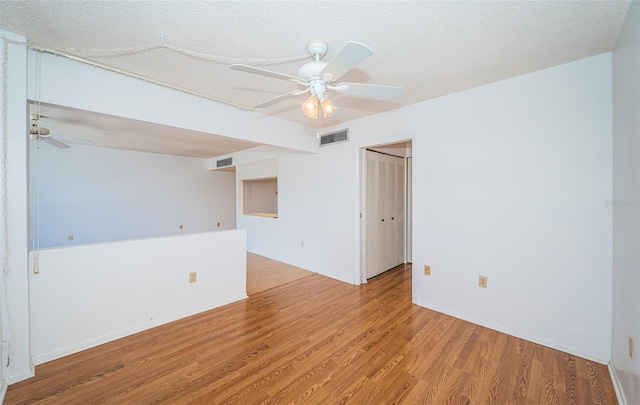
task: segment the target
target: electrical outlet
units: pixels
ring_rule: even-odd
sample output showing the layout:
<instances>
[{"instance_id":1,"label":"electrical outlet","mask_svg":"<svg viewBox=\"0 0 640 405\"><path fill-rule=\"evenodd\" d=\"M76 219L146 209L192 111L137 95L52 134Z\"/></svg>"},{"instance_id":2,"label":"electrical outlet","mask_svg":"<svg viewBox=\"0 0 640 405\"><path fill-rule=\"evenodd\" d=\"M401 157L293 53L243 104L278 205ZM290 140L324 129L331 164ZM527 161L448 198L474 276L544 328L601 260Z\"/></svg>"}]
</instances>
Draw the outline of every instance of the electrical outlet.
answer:
<instances>
[{"instance_id":1,"label":"electrical outlet","mask_svg":"<svg viewBox=\"0 0 640 405\"><path fill-rule=\"evenodd\" d=\"M483 288L487 288L488 279L487 276L481 276L483 275L479 276L478 286Z\"/></svg>"},{"instance_id":2,"label":"electrical outlet","mask_svg":"<svg viewBox=\"0 0 640 405\"><path fill-rule=\"evenodd\" d=\"M217 227L220 227L221 225L221 223L219 222L217 222Z\"/></svg>"},{"instance_id":3,"label":"electrical outlet","mask_svg":"<svg viewBox=\"0 0 640 405\"><path fill-rule=\"evenodd\" d=\"M632 337L629 337L629 355L632 360L634 357L634 342Z\"/></svg>"},{"instance_id":4,"label":"electrical outlet","mask_svg":"<svg viewBox=\"0 0 640 405\"><path fill-rule=\"evenodd\" d=\"M189 275L189 283L195 283L197 280L197 273L195 272L190 272Z\"/></svg>"},{"instance_id":5,"label":"electrical outlet","mask_svg":"<svg viewBox=\"0 0 640 405\"><path fill-rule=\"evenodd\" d=\"M430 276L431 274L431 269L430 265L424 265L424 275Z\"/></svg>"},{"instance_id":6,"label":"electrical outlet","mask_svg":"<svg viewBox=\"0 0 640 405\"><path fill-rule=\"evenodd\" d=\"M181 229L183 229L183 225L181 223L179 226L179 229L183 230Z\"/></svg>"},{"instance_id":7,"label":"electrical outlet","mask_svg":"<svg viewBox=\"0 0 640 405\"><path fill-rule=\"evenodd\" d=\"M75 235L71 234L67 236L68 240L68 241L72 241L74 240L74 236Z\"/></svg>"},{"instance_id":8,"label":"electrical outlet","mask_svg":"<svg viewBox=\"0 0 640 405\"><path fill-rule=\"evenodd\" d=\"M304 241L301 241L301 247L304 247Z\"/></svg>"}]
</instances>

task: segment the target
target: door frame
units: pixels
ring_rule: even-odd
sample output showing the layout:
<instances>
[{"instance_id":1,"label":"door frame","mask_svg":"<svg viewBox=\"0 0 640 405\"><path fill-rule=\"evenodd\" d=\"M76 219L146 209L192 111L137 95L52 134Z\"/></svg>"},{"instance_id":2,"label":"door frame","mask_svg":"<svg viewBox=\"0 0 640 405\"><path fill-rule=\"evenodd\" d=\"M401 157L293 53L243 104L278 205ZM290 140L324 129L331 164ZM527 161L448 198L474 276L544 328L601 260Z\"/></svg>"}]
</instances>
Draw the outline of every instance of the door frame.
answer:
<instances>
[{"instance_id":1,"label":"door frame","mask_svg":"<svg viewBox=\"0 0 640 405\"><path fill-rule=\"evenodd\" d=\"M360 217L359 236L359 254L360 258L359 275L360 284L367 284L366 271L367 263L366 258L367 254L366 245L366 229L367 231L366 210L366 151L373 148L387 146L399 143L411 142L412 149L411 157L404 156L405 185L404 189L405 195L404 224L405 229L403 233L405 237L404 259L406 264L407 256L407 237L408 219L409 215L408 210L408 199L411 198L411 203L412 211L410 216L412 221L411 228L411 246L412 256L416 253L414 248L415 238L414 232L415 228L414 223L416 216L412 209L415 207L415 193L408 197L409 187L406 186L408 166L411 163L412 179L411 178L412 185L411 190L415 190L415 182L416 178L414 169L415 157L413 152L415 149L415 141L412 137L408 139L399 140L361 147L359 151L359 213ZM415 296L415 288L412 282L412 296Z\"/></svg>"}]
</instances>

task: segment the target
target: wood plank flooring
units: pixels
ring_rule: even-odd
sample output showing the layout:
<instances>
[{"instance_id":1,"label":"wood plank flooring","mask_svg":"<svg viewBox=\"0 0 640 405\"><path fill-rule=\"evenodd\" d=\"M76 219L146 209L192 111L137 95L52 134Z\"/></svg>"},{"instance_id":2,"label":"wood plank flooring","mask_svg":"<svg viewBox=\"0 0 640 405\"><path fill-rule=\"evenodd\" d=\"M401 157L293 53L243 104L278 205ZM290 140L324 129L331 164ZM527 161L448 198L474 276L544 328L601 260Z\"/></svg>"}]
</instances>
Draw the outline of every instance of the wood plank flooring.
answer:
<instances>
[{"instance_id":1,"label":"wood plank flooring","mask_svg":"<svg viewBox=\"0 0 640 405\"><path fill-rule=\"evenodd\" d=\"M401 266L372 279L368 285L352 286L317 274L252 295L248 299L187 318L38 366L35 378L10 386L4 404L388 404L617 404L606 366L538 345L411 304L411 272L409 266Z\"/></svg>"},{"instance_id":2,"label":"wood plank flooring","mask_svg":"<svg viewBox=\"0 0 640 405\"><path fill-rule=\"evenodd\" d=\"M247 284L246 291L248 296L278 286L315 274L316 273L280 262L255 254L247 252Z\"/></svg>"}]
</instances>

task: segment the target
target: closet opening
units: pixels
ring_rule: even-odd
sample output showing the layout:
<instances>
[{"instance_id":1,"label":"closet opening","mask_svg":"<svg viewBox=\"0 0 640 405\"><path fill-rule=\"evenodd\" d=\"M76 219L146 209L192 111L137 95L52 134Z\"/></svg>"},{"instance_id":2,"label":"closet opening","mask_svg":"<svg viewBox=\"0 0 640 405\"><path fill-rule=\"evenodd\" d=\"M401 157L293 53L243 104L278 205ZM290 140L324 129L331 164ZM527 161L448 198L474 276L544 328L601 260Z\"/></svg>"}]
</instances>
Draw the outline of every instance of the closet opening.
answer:
<instances>
[{"instance_id":1,"label":"closet opening","mask_svg":"<svg viewBox=\"0 0 640 405\"><path fill-rule=\"evenodd\" d=\"M412 141L405 141L392 144L368 147L361 150L361 205L361 282L366 283L368 279L376 276L401 264L411 262L412 228Z\"/></svg>"}]
</instances>

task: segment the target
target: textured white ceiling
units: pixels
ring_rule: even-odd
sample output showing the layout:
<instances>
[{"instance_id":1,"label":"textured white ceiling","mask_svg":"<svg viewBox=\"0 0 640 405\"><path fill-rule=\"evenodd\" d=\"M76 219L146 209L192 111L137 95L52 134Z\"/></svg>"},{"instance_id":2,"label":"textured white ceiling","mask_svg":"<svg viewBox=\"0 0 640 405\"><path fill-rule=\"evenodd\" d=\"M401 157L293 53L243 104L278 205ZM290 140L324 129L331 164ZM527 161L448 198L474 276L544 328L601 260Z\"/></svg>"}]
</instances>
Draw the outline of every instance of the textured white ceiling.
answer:
<instances>
[{"instance_id":1,"label":"textured white ceiling","mask_svg":"<svg viewBox=\"0 0 640 405\"><path fill-rule=\"evenodd\" d=\"M331 95L339 110L323 124L332 125L470 88L613 50L630 1L443 1L108 1L1 1L0 5L0 28L26 36L32 45L58 50L241 105L250 106L296 88L292 83L230 70L231 63L243 63L292 75L307 61L306 43L318 37L329 42L329 51L323 60L328 61L350 40L361 42L372 48L375 54L341 79L346 81L403 86L406 94L398 100L386 101ZM255 112L315 126L315 122L302 116L300 105L303 95Z\"/></svg>"}]
</instances>

